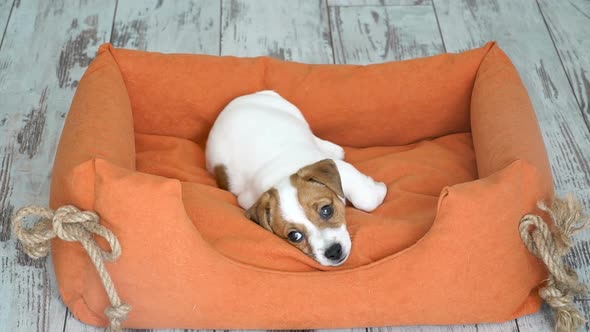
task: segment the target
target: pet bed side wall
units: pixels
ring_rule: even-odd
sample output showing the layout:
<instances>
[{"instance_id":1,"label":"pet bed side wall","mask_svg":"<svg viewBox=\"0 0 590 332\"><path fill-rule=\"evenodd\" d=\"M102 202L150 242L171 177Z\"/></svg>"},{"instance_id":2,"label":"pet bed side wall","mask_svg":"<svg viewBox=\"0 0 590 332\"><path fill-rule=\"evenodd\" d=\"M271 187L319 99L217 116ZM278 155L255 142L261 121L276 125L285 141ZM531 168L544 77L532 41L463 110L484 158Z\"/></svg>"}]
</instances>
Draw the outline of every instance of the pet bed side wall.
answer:
<instances>
[{"instance_id":1,"label":"pet bed side wall","mask_svg":"<svg viewBox=\"0 0 590 332\"><path fill-rule=\"evenodd\" d=\"M274 89L300 108L316 135L342 145L355 147L403 145L424 139L469 131L469 100L478 67L492 44L458 54L444 54L425 58L363 66L353 65L314 65L283 61L266 57L251 58L219 57L203 55L165 54L114 48L112 52L121 70L133 108L136 133L178 137L192 140L203 146L210 128L217 116L230 100L241 95L265 89Z\"/></svg>"},{"instance_id":2,"label":"pet bed side wall","mask_svg":"<svg viewBox=\"0 0 590 332\"><path fill-rule=\"evenodd\" d=\"M117 234L123 246L123 255L118 262L108 266L120 296L134 307L125 326L139 328L176 327L210 329L291 329L427 324L448 324L504 321L537 311L541 303L538 297L530 294L544 278L544 271L527 251L516 231L520 218L534 202L539 191L534 167L524 161L517 161L486 178L445 189L433 227L419 242L403 251L369 265L347 270L327 272L286 272L257 268L231 260L215 250L201 238L183 209L179 181L124 169L99 158L96 162L97 182L96 210L103 216L103 223ZM108 302L97 275L88 273L81 295L84 305L72 309L77 318L91 324L102 325L106 323L102 312Z\"/></svg>"},{"instance_id":3,"label":"pet bed side wall","mask_svg":"<svg viewBox=\"0 0 590 332\"><path fill-rule=\"evenodd\" d=\"M522 194L511 203L521 207L522 215L508 218L498 211L498 218L504 217L506 223L518 222L524 214L532 213L546 215L537 208L537 202L542 201L549 202L554 195L553 179L543 139L533 106L517 70L510 59L495 41L482 61L478 70L471 98L471 129L479 178L487 178L517 162L527 166L528 170L521 179L514 178L514 189L519 189ZM547 272L541 261L527 250L512 249L507 251L505 255L522 255L528 273L537 275L546 276ZM528 303L541 303L535 287L527 300ZM496 204L496 209L504 209L506 205ZM512 232L518 234L518 227L516 223ZM518 242L520 249L524 249L524 244ZM465 187L460 184L457 188ZM539 280L539 287L543 280ZM468 195L474 194L467 191Z\"/></svg>"},{"instance_id":4,"label":"pet bed side wall","mask_svg":"<svg viewBox=\"0 0 590 332\"><path fill-rule=\"evenodd\" d=\"M56 155L52 178L52 184L61 183L71 170L81 163L97 157L105 158L116 164L129 169L135 170L135 148L132 112L128 94L118 66L111 54L111 49L109 45L102 45L99 50L97 56L81 79L73 99L61 136ZM59 190L59 186L52 186L52 196L59 196L55 191Z\"/></svg>"},{"instance_id":5,"label":"pet bed side wall","mask_svg":"<svg viewBox=\"0 0 590 332\"><path fill-rule=\"evenodd\" d=\"M459 53L446 53L428 57L360 66L356 65L306 65L269 58L264 80L266 87L276 90L302 110L312 129L318 136L345 146L356 147L405 145L432 138L470 131L469 102L478 67L493 44L489 43L483 47Z\"/></svg>"},{"instance_id":6,"label":"pet bed side wall","mask_svg":"<svg viewBox=\"0 0 590 332\"><path fill-rule=\"evenodd\" d=\"M135 147L131 109L128 96L119 69L112 56L109 47L101 47L96 58L83 76L77 89L63 129L56 155L52 175L50 197L50 206L54 209L64 205L71 204L83 210L95 210L95 157L107 158L115 164L130 170L135 170ZM97 273L88 256L80 244L54 239L52 243L52 256L61 295L65 303L75 312L87 312L87 306L81 295L87 286L87 275Z\"/></svg>"},{"instance_id":7,"label":"pet bed side wall","mask_svg":"<svg viewBox=\"0 0 590 332\"><path fill-rule=\"evenodd\" d=\"M539 180L544 184L544 195L538 199L549 199L553 192L552 176L546 150L536 115L526 89L516 69L509 58L495 43L483 60L477 74L471 99L471 124L473 141L479 177L484 178L506 166L516 160L525 160L539 170Z\"/></svg>"},{"instance_id":8,"label":"pet bed side wall","mask_svg":"<svg viewBox=\"0 0 590 332\"><path fill-rule=\"evenodd\" d=\"M187 54L170 54L115 48L108 44L100 46L109 49L118 64L128 92L133 112L135 132L144 134L176 137L203 143L206 139L213 122L224 107L235 97L264 89L263 75L266 61L265 57L251 58Z\"/></svg>"}]
</instances>

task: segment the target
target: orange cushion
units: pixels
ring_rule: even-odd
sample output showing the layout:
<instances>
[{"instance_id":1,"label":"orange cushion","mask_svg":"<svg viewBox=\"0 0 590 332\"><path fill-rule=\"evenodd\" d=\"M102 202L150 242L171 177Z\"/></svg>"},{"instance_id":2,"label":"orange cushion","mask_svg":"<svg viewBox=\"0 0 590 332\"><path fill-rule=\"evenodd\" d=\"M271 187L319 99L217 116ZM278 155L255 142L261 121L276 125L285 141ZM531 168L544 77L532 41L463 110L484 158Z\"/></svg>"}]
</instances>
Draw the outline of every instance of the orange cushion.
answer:
<instances>
[{"instance_id":1,"label":"orange cushion","mask_svg":"<svg viewBox=\"0 0 590 332\"><path fill-rule=\"evenodd\" d=\"M78 86L62 135L54 167L51 197L52 208L69 203L99 213L103 223L118 236L124 253L119 261L107 265L122 299L134 307L125 326L137 328L173 327L211 329L290 329L419 324L444 324L506 321L539 310L541 302L535 292L547 273L521 242L517 223L525 213L536 212L535 202L553 196L552 178L540 131L525 88L509 59L494 42L484 47L459 54L446 54L427 58L365 66L300 64L265 57L245 58L152 53L114 48L104 44ZM385 203L371 214L347 207L347 218L354 243L350 259L341 267L326 268L245 218L233 195L216 187L214 179L205 171L204 148L208 132L220 111L233 97L265 89L274 89L301 109L316 135L344 146L349 163L389 186ZM56 240L52 243L55 268L63 299L78 318L89 324L106 325L103 311L108 301L97 274L80 245Z\"/></svg>"}]
</instances>

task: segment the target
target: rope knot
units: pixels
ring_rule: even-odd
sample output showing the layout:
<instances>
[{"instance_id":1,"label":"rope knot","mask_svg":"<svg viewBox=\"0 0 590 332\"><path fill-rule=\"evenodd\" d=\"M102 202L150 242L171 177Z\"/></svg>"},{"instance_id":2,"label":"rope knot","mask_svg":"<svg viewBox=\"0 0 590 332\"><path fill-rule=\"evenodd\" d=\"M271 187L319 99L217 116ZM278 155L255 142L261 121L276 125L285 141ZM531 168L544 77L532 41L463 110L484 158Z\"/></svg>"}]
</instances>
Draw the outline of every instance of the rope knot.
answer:
<instances>
[{"instance_id":1,"label":"rope knot","mask_svg":"<svg viewBox=\"0 0 590 332\"><path fill-rule=\"evenodd\" d=\"M115 261L120 257L122 250L119 242L115 235L108 229L100 224L100 218L96 213L89 211L81 211L76 207L69 205L60 207L56 211L46 208L35 206L30 206L20 209L13 218L12 223L15 234L22 244L25 252L32 258L39 258L47 256L50 246L50 241L56 237L66 241L79 242L88 254L100 277L111 305L105 312L110 321L110 325L107 331L114 332L122 331L122 322L126 320L131 309L130 305L122 303L115 289L114 284L106 267L104 261ZM111 248L110 252L101 249L94 239L93 234L105 239ZM37 216L42 218L30 228L25 228L23 224L24 219L29 216Z\"/></svg>"},{"instance_id":2,"label":"rope knot","mask_svg":"<svg viewBox=\"0 0 590 332\"><path fill-rule=\"evenodd\" d=\"M87 224L91 223L98 224L100 219L96 213L88 211L81 211L75 207L70 205L69 205L58 208L55 212L52 221L52 228L54 232L60 239L71 242L76 241L80 241L81 237L89 236Z\"/></svg>"}]
</instances>

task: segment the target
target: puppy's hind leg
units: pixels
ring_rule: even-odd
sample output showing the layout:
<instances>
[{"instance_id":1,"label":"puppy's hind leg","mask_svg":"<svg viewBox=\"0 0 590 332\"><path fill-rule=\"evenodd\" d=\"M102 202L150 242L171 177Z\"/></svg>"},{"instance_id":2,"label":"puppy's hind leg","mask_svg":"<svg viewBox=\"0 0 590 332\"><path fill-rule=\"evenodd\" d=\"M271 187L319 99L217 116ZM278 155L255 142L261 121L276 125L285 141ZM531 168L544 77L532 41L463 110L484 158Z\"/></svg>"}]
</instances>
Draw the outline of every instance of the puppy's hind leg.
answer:
<instances>
[{"instance_id":1,"label":"puppy's hind leg","mask_svg":"<svg viewBox=\"0 0 590 332\"><path fill-rule=\"evenodd\" d=\"M338 145L333 143L326 140L321 139L316 136L314 136L315 143L318 147L326 156L326 158L336 160L343 160L345 155L344 149Z\"/></svg>"},{"instance_id":2,"label":"puppy's hind leg","mask_svg":"<svg viewBox=\"0 0 590 332\"><path fill-rule=\"evenodd\" d=\"M387 193L387 188L385 184L381 182L377 182L372 178L362 173L349 163L341 160L335 160L336 165L340 174L343 191L346 198L358 209L368 212L375 210L383 201Z\"/></svg>"}]
</instances>

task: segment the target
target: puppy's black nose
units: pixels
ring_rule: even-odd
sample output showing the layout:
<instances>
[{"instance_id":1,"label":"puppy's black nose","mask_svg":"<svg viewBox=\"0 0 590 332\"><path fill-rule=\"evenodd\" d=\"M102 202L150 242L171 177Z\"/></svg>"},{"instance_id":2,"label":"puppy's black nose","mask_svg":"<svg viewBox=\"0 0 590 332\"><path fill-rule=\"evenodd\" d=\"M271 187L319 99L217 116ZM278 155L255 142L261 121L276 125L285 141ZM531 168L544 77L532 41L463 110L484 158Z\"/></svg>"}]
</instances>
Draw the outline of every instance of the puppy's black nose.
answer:
<instances>
[{"instance_id":1,"label":"puppy's black nose","mask_svg":"<svg viewBox=\"0 0 590 332\"><path fill-rule=\"evenodd\" d=\"M338 243L336 243L332 245L325 251L325 257L331 260L339 260L342 256L342 246Z\"/></svg>"}]
</instances>

